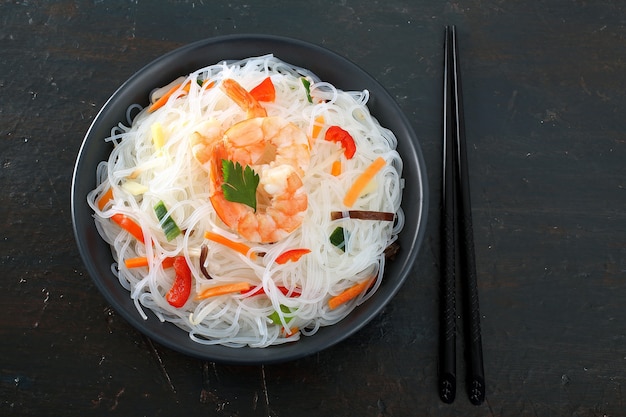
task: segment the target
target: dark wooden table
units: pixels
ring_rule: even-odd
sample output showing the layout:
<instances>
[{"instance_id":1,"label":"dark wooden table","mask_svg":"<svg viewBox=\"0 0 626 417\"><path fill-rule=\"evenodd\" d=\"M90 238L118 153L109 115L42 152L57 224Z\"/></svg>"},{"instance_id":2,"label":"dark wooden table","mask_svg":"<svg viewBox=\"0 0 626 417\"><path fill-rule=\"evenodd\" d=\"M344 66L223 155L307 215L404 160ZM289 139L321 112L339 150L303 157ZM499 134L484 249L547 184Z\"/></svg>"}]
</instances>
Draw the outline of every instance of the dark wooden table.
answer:
<instances>
[{"instance_id":1,"label":"dark wooden table","mask_svg":"<svg viewBox=\"0 0 626 417\"><path fill-rule=\"evenodd\" d=\"M626 416L626 3L617 1L546 0L542 1L301 1L116 1L0 2L0 225L0 415L39 416L132 415L136 416L203 415L228 416ZM377 319L346 341L311 357L278 365L237 367L200 361L162 347L143 336L113 311L92 283L77 252L70 215L70 179L81 139L101 106L124 80L159 55L193 41L236 32L285 35L319 44L348 57L378 79L397 100L417 132L426 159L431 196L428 230L412 276ZM488 386L486 403L477 407L470 404L461 385L455 404L443 404L436 395L439 267L438 196L440 188L442 47L445 24L456 24L460 36L486 378Z\"/></svg>"}]
</instances>

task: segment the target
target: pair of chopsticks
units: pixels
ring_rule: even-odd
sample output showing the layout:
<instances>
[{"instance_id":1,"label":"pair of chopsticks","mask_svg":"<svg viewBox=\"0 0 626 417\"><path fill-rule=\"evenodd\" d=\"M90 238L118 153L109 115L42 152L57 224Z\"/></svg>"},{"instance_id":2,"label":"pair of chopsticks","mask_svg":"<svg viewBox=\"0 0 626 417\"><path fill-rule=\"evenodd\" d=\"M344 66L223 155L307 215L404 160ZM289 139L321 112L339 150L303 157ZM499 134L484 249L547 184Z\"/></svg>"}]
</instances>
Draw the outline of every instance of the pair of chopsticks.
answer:
<instances>
[{"instance_id":1,"label":"pair of chopsticks","mask_svg":"<svg viewBox=\"0 0 626 417\"><path fill-rule=\"evenodd\" d=\"M455 26L447 26L445 32L444 55L443 168L442 188L442 260L440 334L439 381L439 394L442 401L452 404L456 395L456 278L460 278L464 308L464 336L468 397L473 404L480 405L485 399L485 388L480 321L469 186L459 58Z\"/></svg>"}]
</instances>

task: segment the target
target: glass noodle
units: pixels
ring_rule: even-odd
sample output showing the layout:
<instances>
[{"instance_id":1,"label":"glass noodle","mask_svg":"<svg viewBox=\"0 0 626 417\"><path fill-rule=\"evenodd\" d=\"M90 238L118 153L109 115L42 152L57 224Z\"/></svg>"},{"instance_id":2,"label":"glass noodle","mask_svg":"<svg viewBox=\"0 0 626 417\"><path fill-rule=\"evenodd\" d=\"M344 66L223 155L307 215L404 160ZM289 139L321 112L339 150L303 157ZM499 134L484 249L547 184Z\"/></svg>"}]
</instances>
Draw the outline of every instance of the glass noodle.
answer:
<instances>
[{"instance_id":1,"label":"glass noodle","mask_svg":"<svg viewBox=\"0 0 626 417\"><path fill-rule=\"evenodd\" d=\"M402 161L396 150L396 137L373 118L367 109L368 91L341 91L307 71L268 55L235 62L224 62L200 69L180 80L191 82L188 94L179 89L160 109L152 112L135 105L128 109L128 125L120 124L112 129L109 140L114 146L110 156L97 167L97 186L88 196L99 234L111 247L115 263L112 268L122 286L127 289L143 317L150 313L185 330L198 343L232 346L264 347L298 340L302 335L311 336L321 327L335 324L375 293L382 281L385 262L384 250L395 241L405 221L400 207L402 191ZM311 143L311 161L303 179L308 205L302 226L280 241L269 244L246 242L252 252L263 256L249 257L204 237L209 230L237 242L243 240L219 219L209 199L209 176L206 169L193 156L190 140L195 131L209 134L209 121L218 120L223 130L246 118L246 113L218 88L223 79L233 78L249 91L269 76L276 88L276 101L262 104L269 116L278 116L293 123L305 132ZM394 222L346 218L331 220L330 212L348 210L343 203L344 196L357 177L379 156L386 162L351 209L396 213ZM164 297L174 282L174 269L161 266L163 259L184 255L192 273L191 298L180 308L172 307ZM341 145L324 139L325 130L332 125L340 126L354 137L357 151L353 158L345 159ZM195 300L195 296L206 287L242 281L250 282L251 291ZM329 308L328 299L371 277L376 278L370 290L334 309ZM183 232L171 241L166 240L153 208L160 201L164 202L169 214ZM125 214L142 227L146 244L141 243L110 219L117 213ZM295 262L275 263L281 253L294 248L307 248L312 251ZM347 235L345 252L330 242L329 237L337 227L343 227ZM162 126L165 138L163 148L155 149L151 129L156 122ZM123 260L145 256L149 261L149 267L127 268ZM201 274L199 257L202 244L209 248L205 266L212 279ZM112 187L113 199L101 211L98 199ZM341 175L331 175L332 163L338 160L342 163ZM308 101L302 76L309 81L313 104ZM268 317L277 311L280 324L276 324ZM321 130L317 138L312 138L316 121ZM261 287L265 294L249 295ZM285 295L280 287L292 290Z\"/></svg>"}]
</instances>

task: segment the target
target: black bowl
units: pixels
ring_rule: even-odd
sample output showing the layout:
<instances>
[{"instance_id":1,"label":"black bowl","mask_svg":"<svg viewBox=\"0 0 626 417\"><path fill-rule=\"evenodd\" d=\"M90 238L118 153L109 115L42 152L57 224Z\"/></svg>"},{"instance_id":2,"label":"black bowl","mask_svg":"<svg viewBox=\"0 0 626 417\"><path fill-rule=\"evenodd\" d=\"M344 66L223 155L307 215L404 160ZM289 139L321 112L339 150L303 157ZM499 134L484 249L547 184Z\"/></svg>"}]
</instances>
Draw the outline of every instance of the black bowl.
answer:
<instances>
[{"instance_id":1,"label":"black bowl","mask_svg":"<svg viewBox=\"0 0 626 417\"><path fill-rule=\"evenodd\" d=\"M141 69L122 85L108 100L97 115L86 135L78 155L74 170L71 201L74 230L80 253L91 277L110 305L138 330L162 345L185 354L212 361L235 364L252 364L273 363L296 359L318 352L352 335L377 315L396 293L410 273L424 235L428 194L423 157L414 132L396 102L377 81L350 61L324 48L301 41L274 36L236 35L208 39L185 46L164 55ZM95 186L95 170L98 162L108 159L112 146L104 142L112 127L121 121L126 122L126 110L131 103L147 104L148 93L156 87L166 84L181 75L185 75L205 66L225 60L235 60L271 53L285 62L311 70L322 79L344 90L370 90L369 109L382 125L392 130L398 138L398 150L403 159L405 184L402 206L406 215L406 225L399 237L401 249L395 260L387 263L384 281L376 294L337 324L320 329L316 334L291 344L261 348L231 348L223 346L206 346L192 341L184 331L170 323L161 323L152 313L145 321L138 313L127 291L119 283L110 270L113 260L109 246L99 236L94 223L92 211L86 202L86 196Z\"/></svg>"}]
</instances>

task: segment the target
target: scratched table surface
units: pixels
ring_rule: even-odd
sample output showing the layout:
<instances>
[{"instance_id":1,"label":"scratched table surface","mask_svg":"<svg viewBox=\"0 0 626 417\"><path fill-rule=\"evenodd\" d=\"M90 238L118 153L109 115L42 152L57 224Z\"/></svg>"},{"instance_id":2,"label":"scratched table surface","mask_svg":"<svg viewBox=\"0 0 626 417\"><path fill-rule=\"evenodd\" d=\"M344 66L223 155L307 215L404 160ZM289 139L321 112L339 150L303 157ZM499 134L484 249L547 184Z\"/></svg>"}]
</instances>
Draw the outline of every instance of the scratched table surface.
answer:
<instances>
[{"instance_id":1,"label":"scratched table surface","mask_svg":"<svg viewBox=\"0 0 626 417\"><path fill-rule=\"evenodd\" d=\"M617 1L544 0L523 2L498 0L272 1L75 1L0 1L0 222L2 226L0 244L0 415L41 416L137 415L299 416L626 416L626 171L626 3ZM70 214L70 184L75 158L86 130L107 98L133 73L162 54L189 43L214 36L240 33L276 34L304 40L341 53L379 80L397 101L417 133L426 160L431 197L426 237L409 279L388 306L369 325L336 346L297 361L263 366L234 366L197 360L160 346L133 328L108 305L89 278L75 245ZM462 381L454 404L442 404L437 395L439 242L439 212L443 44L444 25L457 24L461 54L487 394L482 406L470 405ZM461 382L466 368L460 360L458 372Z\"/></svg>"}]
</instances>

